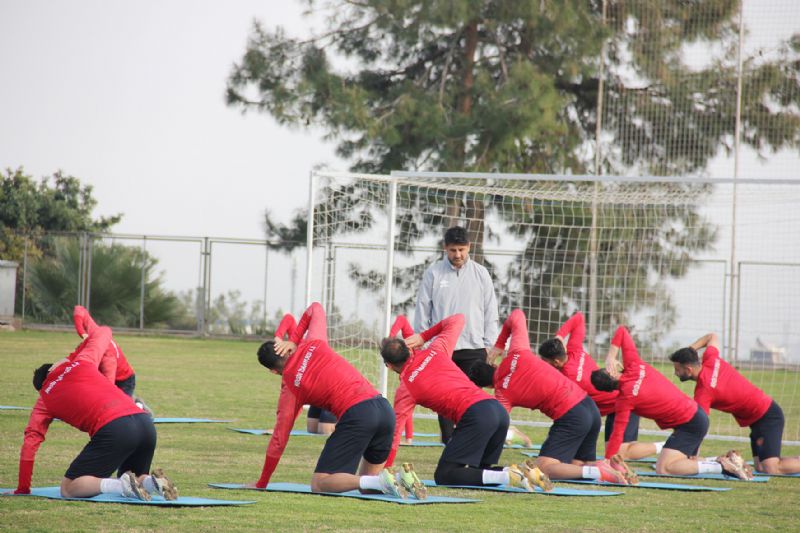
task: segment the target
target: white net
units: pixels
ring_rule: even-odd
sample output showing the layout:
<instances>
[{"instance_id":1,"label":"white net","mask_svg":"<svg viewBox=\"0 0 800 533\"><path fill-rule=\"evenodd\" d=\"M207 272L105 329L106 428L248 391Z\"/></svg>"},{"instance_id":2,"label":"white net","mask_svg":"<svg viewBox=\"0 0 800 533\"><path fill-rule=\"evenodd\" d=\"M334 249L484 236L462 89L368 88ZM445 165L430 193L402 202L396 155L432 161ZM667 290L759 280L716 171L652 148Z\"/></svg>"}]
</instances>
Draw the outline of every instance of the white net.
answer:
<instances>
[{"instance_id":1,"label":"white net","mask_svg":"<svg viewBox=\"0 0 800 533\"><path fill-rule=\"evenodd\" d=\"M313 299L320 299L329 311L331 343L378 386L381 366L376 347L386 328L385 286L390 215L390 182L396 182L396 209L391 220L394 231L392 314L406 313L412 321L417 288L425 268L441 256L440 240L446 227L458 224L468 228L473 246L471 257L487 266L493 276L502 318L517 306L526 312L533 351L576 310L583 310L589 323L587 345L597 359L603 359L610 335L619 323L630 325L643 357L671 377L671 364L665 359L673 350L712 330L724 341L723 355L731 359L747 377L774 397L787 413L786 439L799 438L800 397L797 388L800 353L800 317L796 314L800 285L800 239L793 230L800 221L800 182L744 181L737 186L736 235L732 241L734 188L730 181L529 176L417 174L403 173L393 177L350 174L317 173L314 212ZM730 416L712 412L712 433L744 436ZM547 421L540 414L518 409L511 416L518 420ZM397 378L390 376L388 391L392 396ZM643 428L656 428L651 422L643 422ZM733 267L731 244L736 244ZM680 386L691 394L690 383Z\"/></svg>"}]
</instances>

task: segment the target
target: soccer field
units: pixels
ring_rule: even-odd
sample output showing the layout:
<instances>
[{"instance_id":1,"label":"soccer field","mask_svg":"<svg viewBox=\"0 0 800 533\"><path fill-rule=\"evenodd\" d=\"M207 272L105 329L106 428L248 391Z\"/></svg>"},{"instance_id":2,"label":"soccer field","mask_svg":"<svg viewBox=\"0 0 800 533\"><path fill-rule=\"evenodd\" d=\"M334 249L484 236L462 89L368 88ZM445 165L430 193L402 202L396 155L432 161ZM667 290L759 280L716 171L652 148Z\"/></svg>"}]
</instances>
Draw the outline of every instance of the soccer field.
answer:
<instances>
[{"instance_id":1,"label":"soccer field","mask_svg":"<svg viewBox=\"0 0 800 533\"><path fill-rule=\"evenodd\" d=\"M800 494L800 479L773 479L766 483L705 481L701 484L733 488L727 493L694 493L622 488L623 496L600 498L554 497L440 489L432 489L432 494L468 497L483 500L476 504L411 506L319 496L218 490L207 487L208 482L241 483L255 481L260 473L268 438L229 432L225 427L268 428L274 423L279 380L258 365L255 354L258 343L250 341L117 336L137 375L137 391L159 416L233 419L231 424L158 424L158 446L153 465L163 467L185 496L258 501L255 505L211 508L178 508L54 501L24 497L0 497L0 530L230 530L331 530L352 529L366 531L496 530L711 531L799 530L800 520L796 507ZM78 340L74 333L15 332L0 334L0 405L33 406L37 395L30 382L33 367L56 360L71 352ZM58 485L68 465L89 438L63 423L54 422L37 456L32 486ZM28 416L27 410L0 410L0 488L16 487L18 454ZM272 481L308 483L324 439L320 437L292 437ZM414 462L421 477L431 479L440 448L402 448L397 459ZM700 452L706 456L724 452L728 443L709 440ZM505 465L525 458L515 450L507 450L500 461ZM424 420L414 422L419 431L436 432L435 421ZM541 443L546 431L537 427L528 434ZM800 454L800 448L784 448L784 455ZM305 429L303 414L295 427ZM701 482L669 480L689 484Z\"/></svg>"}]
</instances>

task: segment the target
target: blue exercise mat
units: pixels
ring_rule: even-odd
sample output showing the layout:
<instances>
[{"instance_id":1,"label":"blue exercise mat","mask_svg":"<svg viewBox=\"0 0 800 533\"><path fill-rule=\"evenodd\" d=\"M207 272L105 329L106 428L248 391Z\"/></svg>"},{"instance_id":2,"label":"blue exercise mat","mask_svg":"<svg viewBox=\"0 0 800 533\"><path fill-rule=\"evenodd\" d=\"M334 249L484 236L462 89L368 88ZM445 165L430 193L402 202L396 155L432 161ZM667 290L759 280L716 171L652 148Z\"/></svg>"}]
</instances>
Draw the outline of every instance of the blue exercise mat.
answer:
<instances>
[{"instance_id":1,"label":"blue exercise mat","mask_svg":"<svg viewBox=\"0 0 800 533\"><path fill-rule=\"evenodd\" d=\"M111 494L102 494L89 498L66 498L61 496L60 491L60 487L42 487L40 488L31 488L31 495L14 495L17 496L30 496L61 500L106 503L117 503L139 505L149 505L179 507L182 506L222 506L252 504L256 501L225 500L191 497L182 496L175 500L171 501L164 500L161 496L153 496L152 501L144 501ZM13 489L0 489L0 493L7 492L13 492Z\"/></svg>"},{"instance_id":2,"label":"blue exercise mat","mask_svg":"<svg viewBox=\"0 0 800 533\"><path fill-rule=\"evenodd\" d=\"M219 483L210 483L209 486L222 489L252 490L263 492L283 492L303 494L310 494L326 496L333 496L382 501L399 504L411 504L460 503L472 503L479 502L482 500L436 496L429 495L425 500L419 500L412 498L403 499L383 494L362 494L355 490L342 493L315 493L311 491L310 485L295 483L286 483L278 482L276 483L269 483L266 489L257 489L245 487L241 484Z\"/></svg>"},{"instance_id":3,"label":"blue exercise mat","mask_svg":"<svg viewBox=\"0 0 800 533\"><path fill-rule=\"evenodd\" d=\"M422 480L426 487L439 487L459 489L482 490L501 492L531 494L538 494L552 496L614 496L624 494L620 492L600 490L572 489L555 486L552 491L546 492L538 487L534 487L534 493L521 488L505 486L468 486L438 485L432 480Z\"/></svg>"},{"instance_id":4,"label":"blue exercise mat","mask_svg":"<svg viewBox=\"0 0 800 533\"><path fill-rule=\"evenodd\" d=\"M561 479L555 480L559 483L582 484L604 486L624 488L643 488L663 490L698 491L703 491L722 492L731 490L730 488L724 487L711 487L683 484L640 482L636 485L626 485L610 483L596 480L582 479L570 480Z\"/></svg>"},{"instance_id":5,"label":"blue exercise mat","mask_svg":"<svg viewBox=\"0 0 800 533\"><path fill-rule=\"evenodd\" d=\"M758 472L754 472L754 474L758 477L768 477L766 478L775 477L796 478L800 478L800 473L788 474L770 474Z\"/></svg>"},{"instance_id":6,"label":"blue exercise mat","mask_svg":"<svg viewBox=\"0 0 800 533\"><path fill-rule=\"evenodd\" d=\"M656 464L656 458L644 458L636 460L630 459L624 460L629 463L649 463ZM522 454L532 458L537 458L540 454L537 452L521 452ZM595 459L599 461L604 459L604 457L598 457Z\"/></svg>"},{"instance_id":7,"label":"blue exercise mat","mask_svg":"<svg viewBox=\"0 0 800 533\"><path fill-rule=\"evenodd\" d=\"M210 419L202 418L178 418L158 417L153 418L153 422L157 424L160 423L227 423L233 420Z\"/></svg>"},{"instance_id":8,"label":"blue exercise mat","mask_svg":"<svg viewBox=\"0 0 800 533\"><path fill-rule=\"evenodd\" d=\"M272 435L272 430L251 429L239 428L226 428L230 430L241 433L261 436L268 435ZM325 437L330 436L325 434L313 433L303 430L292 430L290 433L291 436L320 436Z\"/></svg>"},{"instance_id":9,"label":"blue exercise mat","mask_svg":"<svg viewBox=\"0 0 800 533\"><path fill-rule=\"evenodd\" d=\"M10 406L6 405L0 405L0 410L29 410L32 408L28 407Z\"/></svg>"},{"instance_id":10,"label":"blue exercise mat","mask_svg":"<svg viewBox=\"0 0 800 533\"><path fill-rule=\"evenodd\" d=\"M419 441L415 440L409 444L400 443L400 446L406 446L429 447L442 447L445 445L440 442L432 441ZM504 445L504 449L518 449L533 450L541 448L539 445L534 445L530 447L516 444L512 445Z\"/></svg>"},{"instance_id":11,"label":"blue exercise mat","mask_svg":"<svg viewBox=\"0 0 800 533\"><path fill-rule=\"evenodd\" d=\"M745 481L733 476L729 476L724 474L712 473L689 475L660 474L650 471L635 471L639 476L648 477L659 477L670 478L691 479L717 480L726 481L742 481L750 483L755 482L766 482L770 479L765 476L755 476L754 480Z\"/></svg>"}]
</instances>

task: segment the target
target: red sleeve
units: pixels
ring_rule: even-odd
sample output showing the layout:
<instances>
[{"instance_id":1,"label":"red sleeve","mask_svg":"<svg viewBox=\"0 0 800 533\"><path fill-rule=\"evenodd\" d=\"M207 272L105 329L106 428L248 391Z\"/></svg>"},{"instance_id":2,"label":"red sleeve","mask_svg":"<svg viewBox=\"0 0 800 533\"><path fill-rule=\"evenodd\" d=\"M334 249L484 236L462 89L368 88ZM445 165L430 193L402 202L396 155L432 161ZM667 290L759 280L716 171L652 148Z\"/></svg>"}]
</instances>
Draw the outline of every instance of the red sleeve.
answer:
<instances>
[{"instance_id":1,"label":"red sleeve","mask_svg":"<svg viewBox=\"0 0 800 533\"><path fill-rule=\"evenodd\" d=\"M112 333L111 329L105 326L101 326L94 329L89 336L79 348L79 350L74 354L73 361L85 361L90 363L96 368L113 383L115 382L117 361L115 353L113 349L109 350L111 343Z\"/></svg>"},{"instance_id":2,"label":"red sleeve","mask_svg":"<svg viewBox=\"0 0 800 533\"><path fill-rule=\"evenodd\" d=\"M39 398L33 408L27 425L24 432L24 438L22 447L20 451L18 483L15 493L20 494L29 494L35 458L37 452L41 444L44 440L50 424L53 418L47 410L42 399Z\"/></svg>"},{"instance_id":3,"label":"red sleeve","mask_svg":"<svg viewBox=\"0 0 800 533\"><path fill-rule=\"evenodd\" d=\"M98 327L85 307L79 305L74 307L73 312L73 320L76 331L79 336L91 333L94 329Z\"/></svg>"},{"instance_id":4,"label":"red sleeve","mask_svg":"<svg viewBox=\"0 0 800 533\"><path fill-rule=\"evenodd\" d=\"M289 340L297 345L308 331L307 340L322 340L327 342L327 326L325 312L321 305L317 302L313 302L303 314L294 332L290 334Z\"/></svg>"},{"instance_id":5,"label":"red sleeve","mask_svg":"<svg viewBox=\"0 0 800 533\"><path fill-rule=\"evenodd\" d=\"M292 314L286 313L283 317L276 331L274 336L283 339L285 334L291 336L296 329L297 325L295 319Z\"/></svg>"},{"instance_id":6,"label":"red sleeve","mask_svg":"<svg viewBox=\"0 0 800 533\"><path fill-rule=\"evenodd\" d=\"M557 336L563 339L569 338L566 347L567 353L574 353L582 350L586 332L585 325L585 318L582 312L577 312L565 322L557 332Z\"/></svg>"},{"instance_id":7,"label":"red sleeve","mask_svg":"<svg viewBox=\"0 0 800 533\"><path fill-rule=\"evenodd\" d=\"M607 459L617 454L623 441L625 430L630 418L630 413L632 409L632 405L629 399L618 396L615 406L615 417L613 430L611 436L606 444L605 456Z\"/></svg>"},{"instance_id":8,"label":"red sleeve","mask_svg":"<svg viewBox=\"0 0 800 533\"><path fill-rule=\"evenodd\" d=\"M460 314L456 314L442 320L431 328L421 334L422 338L427 341L435 336L436 338L432 344L428 347L429 349L436 348L451 356L465 323L464 315Z\"/></svg>"},{"instance_id":9,"label":"red sleeve","mask_svg":"<svg viewBox=\"0 0 800 533\"><path fill-rule=\"evenodd\" d=\"M396 391L394 403L394 409L396 418L395 425L395 431L393 437L391 451L384 466L388 467L392 465L396 455L404 425L406 420L412 416L416 403L414 399L403 382L401 383Z\"/></svg>"},{"instance_id":10,"label":"red sleeve","mask_svg":"<svg viewBox=\"0 0 800 533\"><path fill-rule=\"evenodd\" d=\"M519 352L525 350L530 350L530 342L528 334L527 323L525 315L520 309L515 309L506 320L506 324L510 324L510 333L511 339L509 348L509 352Z\"/></svg>"},{"instance_id":11,"label":"red sleeve","mask_svg":"<svg viewBox=\"0 0 800 533\"><path fill-rule=\"evenodd\" d=\"M399 331L401 332L404 339L406 339L413 335L414 333L413 329L404 315L398 315L395 320L391 328L389 333L389 337L395 337Z\"/></svg>"},{"instance_id":12,"label":"red sleeve","mask_svg":"<svg viewBox=\"0 0 800 533\"><path fill-rule=\"evenodd\" d=\"M265 488L267 485L277 465L288 442L291 430L303 404L290 391L282 382L278 406L276 423L267 448L265 460L260 478L255 485L259 488Z\"/></svg>"},{"instance_id":13,"label":"red sleeve","mask_svg":"<svg viewBox=\"0 0 800 533\"><path fill-rule=\"evenodd\" d=\"M639 364L641 360L634 342L628 331L624 326L620 326L617 330L612 340L611 344L620 348L622 352L622 360L623 368L626 369Z\"/></svg>"}]
</instances>

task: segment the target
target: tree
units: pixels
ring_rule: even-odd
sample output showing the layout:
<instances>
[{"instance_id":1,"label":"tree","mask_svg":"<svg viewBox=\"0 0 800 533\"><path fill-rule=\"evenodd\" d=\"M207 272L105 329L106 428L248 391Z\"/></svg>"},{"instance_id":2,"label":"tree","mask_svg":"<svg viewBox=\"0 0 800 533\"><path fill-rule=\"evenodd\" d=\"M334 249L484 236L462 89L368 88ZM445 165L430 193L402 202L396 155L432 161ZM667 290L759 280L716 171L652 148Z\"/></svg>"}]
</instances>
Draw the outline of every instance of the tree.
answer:
<instances>
[{"instance_id":1,"label":"tree","mask_svg":"<svg viewBox=\"0 0 800 533\"><path fill-rule=\"evenodd\" d=\"M81 185L79 178L63 174L60 170L52 175L52 187L49 178L42 178L38 183L20 167L14 171L7 169L4 173L0 170L0 258L21 262L24 254L26 237L35 237L48 232L78 232L82 231L95 232L106 231L123 217L119 214L94 220L91 213L98 202L93 198L91 185ZM35 246L28 251L34 255L39 255L40 251Z\"/></svg>"},{"instance_id":2,"label":"tree","mask_svg":"<svg viewBox=\"0 0 800 533\"><path fill-rule=\"evenodd\" d=\"M593 171L620 174L630 171L661 175L685 175L701 171L720 148L729 145L734 132L737 0L638 2L608 1L605 16L602 1L507 1L345 0L331 3L328 31L302 40L255 23L245 53L228 78L227 99L229 106L268 113L285 126L318 125L337 143L338 154L352 161L352 170L384 173L394 169L584 174ZM747 59L744 84L752 96L743 102L743 141L762 151L800 145L800 120L795 110L799 103L796 82L800 38L795 37L776 60ZM400 215L410 241L397 243L402 252L417 238L441 233L443 228L460 219L467 220L476 260L482 261L485 212L496 208L491 199L477 193L448 197L439 212L421 215L412 208L426 198L407 198ZM356 188L319 205L318 214L335 208L352 214L339 231L360 231L371 224L359 211L360 201L377 191ZM715 232L698 222L694 235L673 235L661 253L685 257L708 246ZM599 168L595 165L591 142L598 123L597 101L602 71L606 88L603 132L614 150L602 150ZM722 49L721 58L701 68L685 66L680 50L697 42ZM650 261L635 271L620 273L641 278L641 302L652 302L662 289L645 274L659 261ZM526 226L528 277L542 271L541 262L532 251L542 244L535 226ZM575 284L563 295L531 288L528 296L563 314L562 296L574 300ZM270 235L298 235L302 215L286 227L266 219ZM578 263L588 252L585 243L574 249ZM657 244L662 236L655 232L640 237ZM399 282L414 282L404 273L398 273ZM658 276L681 275L685 267ZM514 230L514 218L506 220L509 232ZM311 10L321 3L308 0ZM609 239L600 248L614 246Z\"/></svg>"}]
</instances>

